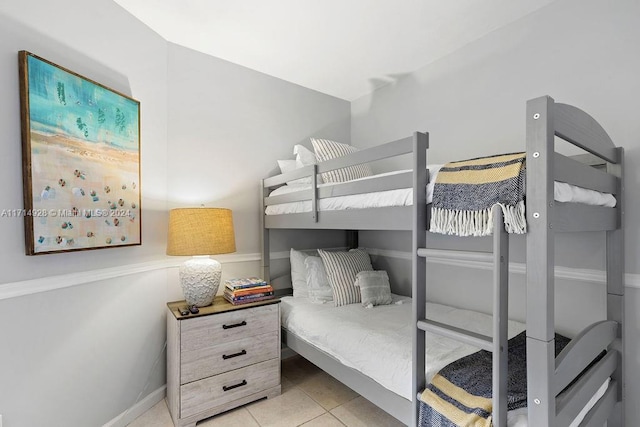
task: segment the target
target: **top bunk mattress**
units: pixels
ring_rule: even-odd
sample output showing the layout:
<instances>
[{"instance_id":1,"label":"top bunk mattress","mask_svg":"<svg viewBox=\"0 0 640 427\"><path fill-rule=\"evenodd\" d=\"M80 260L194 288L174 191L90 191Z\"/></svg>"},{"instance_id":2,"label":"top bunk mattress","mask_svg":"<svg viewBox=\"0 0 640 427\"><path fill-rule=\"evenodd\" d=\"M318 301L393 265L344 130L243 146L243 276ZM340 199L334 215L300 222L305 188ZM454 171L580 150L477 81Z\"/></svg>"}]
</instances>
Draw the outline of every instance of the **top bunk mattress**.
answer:
<instances>
[{"instance_id":1,"label":"top bunk mattress","mask_svg":"<svg viewBox=\"0 0 640 427\"><path fill-rule=\"evenodd\" d=\"M410 206L413 202L413 188L399 189L318 199L318 210L324 211L405 206ZM554 199L559 202L579 203L596 206L616 207L616 198L611 194L603 193L556 181L554 185ZM271 215L290 214L308 212L312 211L312 204L310 200L270 205L265 208L265 215ZM273 196L291 193L298 191L308 190L312 188L310 184L287 184L272 191L268 196ZM441 165L429 165L429 183L427 187L427 203L431 203L433 196L433 188ZM358 179L349 182L359 181L408 172L411 170L401 170ZM318 187L339 186L346 183L319 184Z\"/></svg>"}]
</instances>

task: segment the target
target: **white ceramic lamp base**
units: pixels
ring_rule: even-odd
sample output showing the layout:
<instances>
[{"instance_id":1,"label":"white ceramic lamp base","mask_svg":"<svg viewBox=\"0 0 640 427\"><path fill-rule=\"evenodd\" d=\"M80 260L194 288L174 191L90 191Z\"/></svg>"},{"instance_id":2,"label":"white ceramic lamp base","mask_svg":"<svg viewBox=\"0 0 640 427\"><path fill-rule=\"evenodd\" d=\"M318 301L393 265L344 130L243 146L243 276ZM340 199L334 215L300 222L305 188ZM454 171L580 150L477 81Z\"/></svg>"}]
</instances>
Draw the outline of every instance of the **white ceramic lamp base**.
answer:
<instances>
[{"instance_id":1,"label":"white ceramic lamp base","mask_svg":"<svg viewBox=\"0 0 640 427\"><path fill-rule=\"evenodd\" d=\"M179 271L179 276L185 299L189 306L205 307L211 304L217 293L219 287L222 271L221 264L208 256L195 256L182 264Z\"/></svg>"}]
</instances>

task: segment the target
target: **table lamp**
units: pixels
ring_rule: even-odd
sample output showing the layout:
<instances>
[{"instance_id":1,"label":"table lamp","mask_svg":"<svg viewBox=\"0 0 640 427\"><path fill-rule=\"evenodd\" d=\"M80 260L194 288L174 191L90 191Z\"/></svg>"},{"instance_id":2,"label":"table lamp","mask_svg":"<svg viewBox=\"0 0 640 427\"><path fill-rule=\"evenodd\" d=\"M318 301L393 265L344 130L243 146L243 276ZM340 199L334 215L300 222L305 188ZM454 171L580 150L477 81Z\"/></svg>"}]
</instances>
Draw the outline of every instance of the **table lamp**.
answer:
<instances>
[{"instance_id":1,"label":"table lamp","mask_svg":"<svg viewBox=\"0 0 640 427\"><path fill-rule=\"evenodd\" d=\"M169 228L166 254L176 256L193 256L180 266L179 275L184 296L189 306L203 307L211 304L218 290L222 273L221 264L209 255L229 253L236 251L232 214L232 210L221 208L202 208L182 208L172 209L169 214Z\"/></svg>"}]
</instances>

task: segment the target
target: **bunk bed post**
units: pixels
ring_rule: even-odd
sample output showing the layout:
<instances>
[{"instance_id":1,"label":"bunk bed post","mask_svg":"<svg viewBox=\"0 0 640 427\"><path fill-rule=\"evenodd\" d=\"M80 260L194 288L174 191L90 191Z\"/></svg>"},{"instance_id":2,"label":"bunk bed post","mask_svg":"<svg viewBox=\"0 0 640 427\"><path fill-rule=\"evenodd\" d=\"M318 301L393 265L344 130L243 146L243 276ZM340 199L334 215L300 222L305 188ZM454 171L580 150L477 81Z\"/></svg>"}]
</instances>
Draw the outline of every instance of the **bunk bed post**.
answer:
<instances>
[{"instance_id":1,"label":"bunk bed post","mask_svg":"<svg viewBox=\"0 0 640 427\"><path fill-rule=\"evenodd\" d=\"M492 417L492 424L497 427L507 427L507 419L508 347L508 300L509 282L508 278L509 268L509 236L505 229L502 208L496 204L493 208L493 227L494 231L493 240L494 291L493 310L493 342L492 365L492 402L493 406Z\"/></svg>"},{"instance_id":2,"label":"bunk bed post","mask_svg":"<svg viewBox=\"0 0 640 427\"><path fill-rule=\"evenodd\" d=\"M261 180L260 201L261 210L260 217L260 225L262 230L261 239L261 262L262 260L261 270L262 278L268 283L270 283L270 242L269 237L270 229L265 227L265 211L266 207L265 202L265 184L264 180Z\"/></svg>"},{"instance_id":3,"label":"bunk bed post","mask_svg":"<svg viewBox=\"0 0 640 427\"><path fill-rule=\"evenodd\" d=\"M554 147L554 101L551 97L545 96L528 101L526 111L526 185L528 233L526 237L526 255L527 311L526 315L527 339L528 420L530 425L538 427L553 426L556 412L555 397L553 390L553 376L555 371L554 294L554 254L555 250L553 229L554 191L553 171Z\"/></svg>"},{"instance_id":4,"label":"bunk bed post","mask_svg":"<svg viewBox=\"0 0 640 427\"><path fill-rule=\"evenodd\" d=\"M318 175L317 164L313 164L313 172L311 178L311 185L313 193L313 197L311 201L312 203L312 217L314 222L318 223L318 186L317 177Z\"/></svg>"},{"instance_id":5,"label":"bunk bed post","mask_svg":"<svg viewBox=\"0 0 640 427\"><path fill-rule=\"evenodd\" d=\"M356 230L346 230L346 239L347 247L350 249L355 249L359 247L359 232Z\"/></svg>"},{"instance_id":6,"label":"bunk bed post","mask_svg":"<svg viewBox=\"0 0 640 427\"><path fill-rule=\"evenodd\" d=\"M617 367L612 376L612 380L617 384L617 403L607 425L611 427L624 426L624 396L625 392L624 375L624 294L625 288L624 277L625 273L624 246L624 157L623 148L617 148L618 162L616 171L619 175L616 193L618 218L618 225L617 229L606 232L606 263L607 285L607 319L616 321L619 325L616 339L609 349L617 351Z\"/></svg>"},{"instance_id":7,"label":"bunk bed post","mask_svg":"<svg viewBox=\"0 0 640 427\"><path fill-rule=\"evenodd\" d=\"M419 421L419 402L418 395L425 387L425 358L426 332L417 327L418 321L426 318L426 257L418 256L418 249L426 248L426 235L428 227L427 220L426 187L428 180L427 162L428 134L415 132L413 136L413 201L412 254L412 326L413 330L412 345L412 402L413 412L411 417L413 426L417 426Z\"/></svg>"}]
</instances>

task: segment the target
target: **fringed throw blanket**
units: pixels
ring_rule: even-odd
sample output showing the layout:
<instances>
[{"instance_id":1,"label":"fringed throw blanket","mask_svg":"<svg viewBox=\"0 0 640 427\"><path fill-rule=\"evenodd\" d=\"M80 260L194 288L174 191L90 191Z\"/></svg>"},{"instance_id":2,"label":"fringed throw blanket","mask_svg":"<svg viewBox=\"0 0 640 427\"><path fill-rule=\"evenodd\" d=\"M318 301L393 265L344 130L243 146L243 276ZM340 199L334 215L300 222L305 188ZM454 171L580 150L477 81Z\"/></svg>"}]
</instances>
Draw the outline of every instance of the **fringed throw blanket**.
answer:
<instances>
[{"instance_id":1,"label":"fringed throw blanket","mask_svg":"<svg viewBox=\"0 0 640 427\"><path fill-rule=\"evenodd\" d=\"M481 350L449 364L436 374L421 396L419 416L419 425L423 427L464 427L468 426L487 427L492 426L492 352ZM523 332L508 341L508 385L507 395L508 411L527 406L526 332ZM555 352L557 356L570 340L556 333L555 338Z\"/></svg>"},{"instance_id":2,"label":"fringed throw blanket","mask_svg":"<svg viewBox=\"0 0 640 427\"><path fill-rule=\"evenodd\" d=\"M525 153L514 153L448 163L438 173L433 192L430 231L445 234L451 234L461 236L485 236L493 233L492 207L497 204L501 206L504 216L505 228L507 232L521 234L526 232L525 208L524 200L525 190Z\"/></svg>"}]
</instances>

